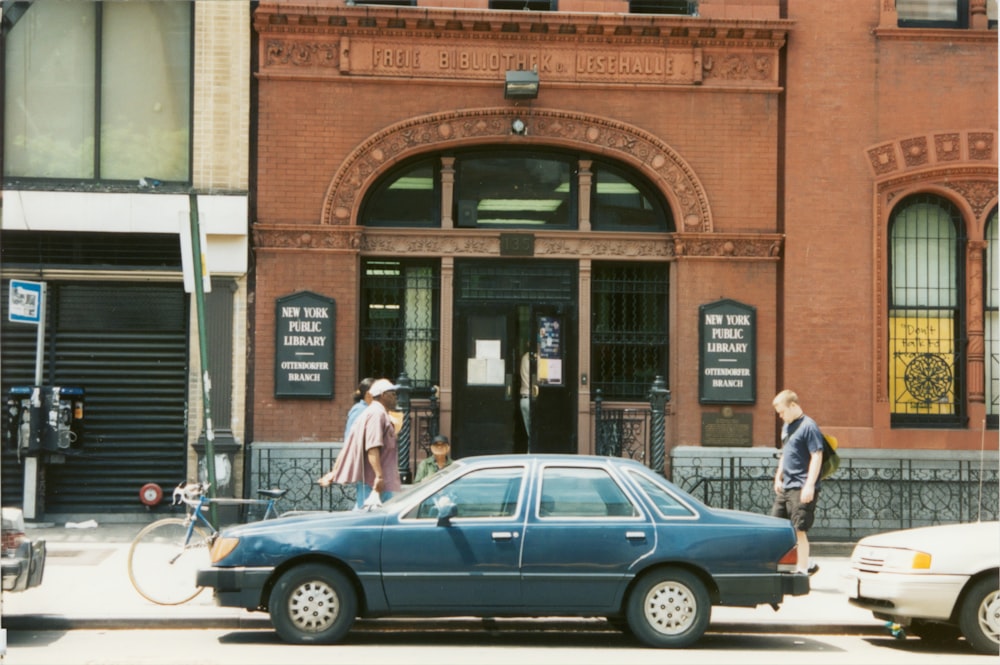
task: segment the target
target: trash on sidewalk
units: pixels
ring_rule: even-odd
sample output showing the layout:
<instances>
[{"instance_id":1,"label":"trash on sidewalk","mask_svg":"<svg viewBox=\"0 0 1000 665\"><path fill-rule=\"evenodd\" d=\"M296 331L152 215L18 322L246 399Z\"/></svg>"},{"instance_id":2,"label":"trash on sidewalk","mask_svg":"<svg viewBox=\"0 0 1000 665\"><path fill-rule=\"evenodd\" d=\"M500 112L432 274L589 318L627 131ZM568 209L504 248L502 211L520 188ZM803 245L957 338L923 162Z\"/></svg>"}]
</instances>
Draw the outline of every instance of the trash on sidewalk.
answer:
<instances>
[{"instance_id":1,"label":"trash on sidewalk","mask_svg":"<svg viewBox=\"0 0 1000 665\"><path fill-rule=\"evenodd\" d=\"M96 520L92 519L81 522L67 522L64 526L68 529L88 529L97 528L98 524Z\"/></svg>"}]
</instances>

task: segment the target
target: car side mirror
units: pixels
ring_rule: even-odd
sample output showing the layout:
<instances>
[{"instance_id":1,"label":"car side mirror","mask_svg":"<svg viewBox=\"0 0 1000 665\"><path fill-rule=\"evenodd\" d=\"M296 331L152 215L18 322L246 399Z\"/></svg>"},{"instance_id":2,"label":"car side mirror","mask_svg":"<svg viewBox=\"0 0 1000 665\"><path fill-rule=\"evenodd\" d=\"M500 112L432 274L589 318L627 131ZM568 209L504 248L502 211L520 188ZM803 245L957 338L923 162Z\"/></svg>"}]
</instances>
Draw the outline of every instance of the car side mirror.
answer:
<instances>
[{"instance_id":1,"label":"car side mirror","mask_svg":"<svg viewBox=\"0 0 1000 665\"><path fill-rule=\"evenodd\" d=\"M435 502L437 510L437 526L449 526L451 518L457 515L457 507L453 501L447 496L440 496Z\"/></svg>"}]
</instances>

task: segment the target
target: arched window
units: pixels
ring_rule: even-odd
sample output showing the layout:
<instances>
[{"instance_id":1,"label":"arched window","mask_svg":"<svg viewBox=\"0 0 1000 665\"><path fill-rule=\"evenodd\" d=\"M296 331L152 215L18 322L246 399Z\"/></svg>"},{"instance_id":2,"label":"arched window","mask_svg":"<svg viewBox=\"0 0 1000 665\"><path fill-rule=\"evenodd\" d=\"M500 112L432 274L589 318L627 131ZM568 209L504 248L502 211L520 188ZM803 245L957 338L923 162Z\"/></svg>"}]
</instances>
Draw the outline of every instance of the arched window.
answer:
<instances>
[{"instance_id":1,"label":"arched window","mask_svg":"<svg viewBox=\"0 0 1000 665\"><path fill-rule=\"evenodd\" d=\"M568 229L577 228L576 209L577 184L575 176L577 160L572 155L543 151L507 151L492 150L457 155L455 165L456 184L454 217L456 226L468 228L545 228Z\"/></svg>"},{"instance_id":2,"label":"arched window","mask_svg":"<svg viewBox=\"0 0 1000 665\"><path fill-rule=\"evenodd\" d=\"M998 248L998 211L994 209L986 225L985 237L987 241L986 255L985 286L985 370L985 398L988 423L991 427L997 427L1000 410L998 403L1000 399L1000 354L998 354L998 345L1000 341L1000 285L998 278L998 261L1000 261L1000 248Z\"/></svg>"},{"instance_id":3,"label":"arched window","mask_svg":"<svg viewBox=\"0 0 1000 665\"><path fill-rule=\"evenodd\" d=\"M406 163L394 169L371 189L365 199L361 214L361 224L368 226L418 227L440 227L440 192L439 161L435 156Z\"/></svg>"},{"instance_id":4,"label":"arched window","mask_svg":"<svg viewBox=\"0 0 1000 665\"><path fill-rule=\"evenodd\" d=\"M647 231L669 232L668 226L670 219L660 197L647 182L611 164L595 161L592 168L593 176L591 207L591 225L596 230Z\"/></svg>"},{"instance_id":5,"label":"arched window","mask_svg":"<svg viewBox=\"0 0 1000 665\"><path fill-rule=\"evenodd\" d=\"M965 357L963 344L965 312L964 273L965 239L964 228L959 211L948 200L932 195L905 197L893 212L890 225L888 338L889 342L889 386L893 425L918 425L964 424L965 408L964 385Z\"/></svg>"},{"instance_id":6,"label":"arched window","mask_svg":"<svg viewBox=\"0 0 1000 665\"><path fill-rule=\"evenodd\" d=\"M461 228L557 230L579 229L581 161L590 162L590 219L593 230L608 231L670 232L675 228L669 208L655 186L644 177L622 165L594 159L592 155L549 149L504 147L461 151L449 156L447 174L455 178L451 202L442 202L442 155L425 156L400 165L381 178L366 194L359 218L359 225L389 227L441 227L442 207L450 205L455 226Z\"/></svg>"}]
</instances>

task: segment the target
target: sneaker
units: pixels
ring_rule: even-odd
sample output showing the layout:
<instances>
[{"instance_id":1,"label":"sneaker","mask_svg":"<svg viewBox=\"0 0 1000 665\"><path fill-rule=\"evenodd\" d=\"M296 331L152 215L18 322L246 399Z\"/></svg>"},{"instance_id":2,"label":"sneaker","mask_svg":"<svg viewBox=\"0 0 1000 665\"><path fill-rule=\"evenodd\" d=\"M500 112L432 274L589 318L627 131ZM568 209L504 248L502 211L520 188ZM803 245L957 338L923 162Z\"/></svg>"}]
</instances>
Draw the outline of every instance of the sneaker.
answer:
<instances>
[{"instance_id":1,"label":"sneaker","mask_svg":"<svg viewBox=\"0 0 1000 665\"><path fill-rule=\"evenodd\" d=\"M819 568L818 564L814 563L812 563L809 567L807 571L807 575L811 576L818 572Z\"/></svg>"}]
</instances>

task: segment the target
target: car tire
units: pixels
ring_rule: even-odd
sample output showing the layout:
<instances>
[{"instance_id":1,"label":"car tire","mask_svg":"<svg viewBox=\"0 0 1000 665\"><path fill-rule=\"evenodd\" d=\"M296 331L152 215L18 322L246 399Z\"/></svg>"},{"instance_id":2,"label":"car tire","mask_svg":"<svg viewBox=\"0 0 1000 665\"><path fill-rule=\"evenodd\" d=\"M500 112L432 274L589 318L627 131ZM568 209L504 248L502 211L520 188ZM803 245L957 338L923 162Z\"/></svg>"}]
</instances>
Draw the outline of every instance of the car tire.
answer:
<instances>
[{"instance_id":1,"label":"car tire","mask_svg":"<svg viewBox=\"0 0 1000 665\"><path fill-rule=\"evenodd\" d=\"M972 585L964 596L958 615L961 632L974 650L980 653L997 655L1000 651L1000 591L996 575L980 580Z\"/></svg>"},{"instance_id":2,"label":"car tire","mask_svg":"<svg viewBox=\"0 0 1000 665\"><path fill-rule=\"evenodd\" d=\"M315 563L297 566L285 572L277 581L270 594L268 607L272 622L278 634L284 641L294 644L331 644L342 640L350 629L356 617L357 597L354 587L344 574L329 566Z\"/></svg>"},{"instance_id":3,"label":"car tire","mask_svg":"<svg viewBox=\"0 0 1000 665\"><path fill-rule=\"evenodd\" d=\"M958 640L961 636L961 632L956 626L935 622L914 619L906 630L929 644L938 645L944 645Z\"/></svg>"},{"instance_id":4,"label":"car tire","mask_svg":"<svg viewBox=\"0 0 1000 665\"><path fill-rule=\"evenodd\" d=\"M627 614L628 623L634 635L646 645L658 648L685 648L700 639L707 629L711 615L711 602L704 584L694 573L677 568L667 568L650 572L638 580L628 599Z\"/></svg>"}]
</instances>

